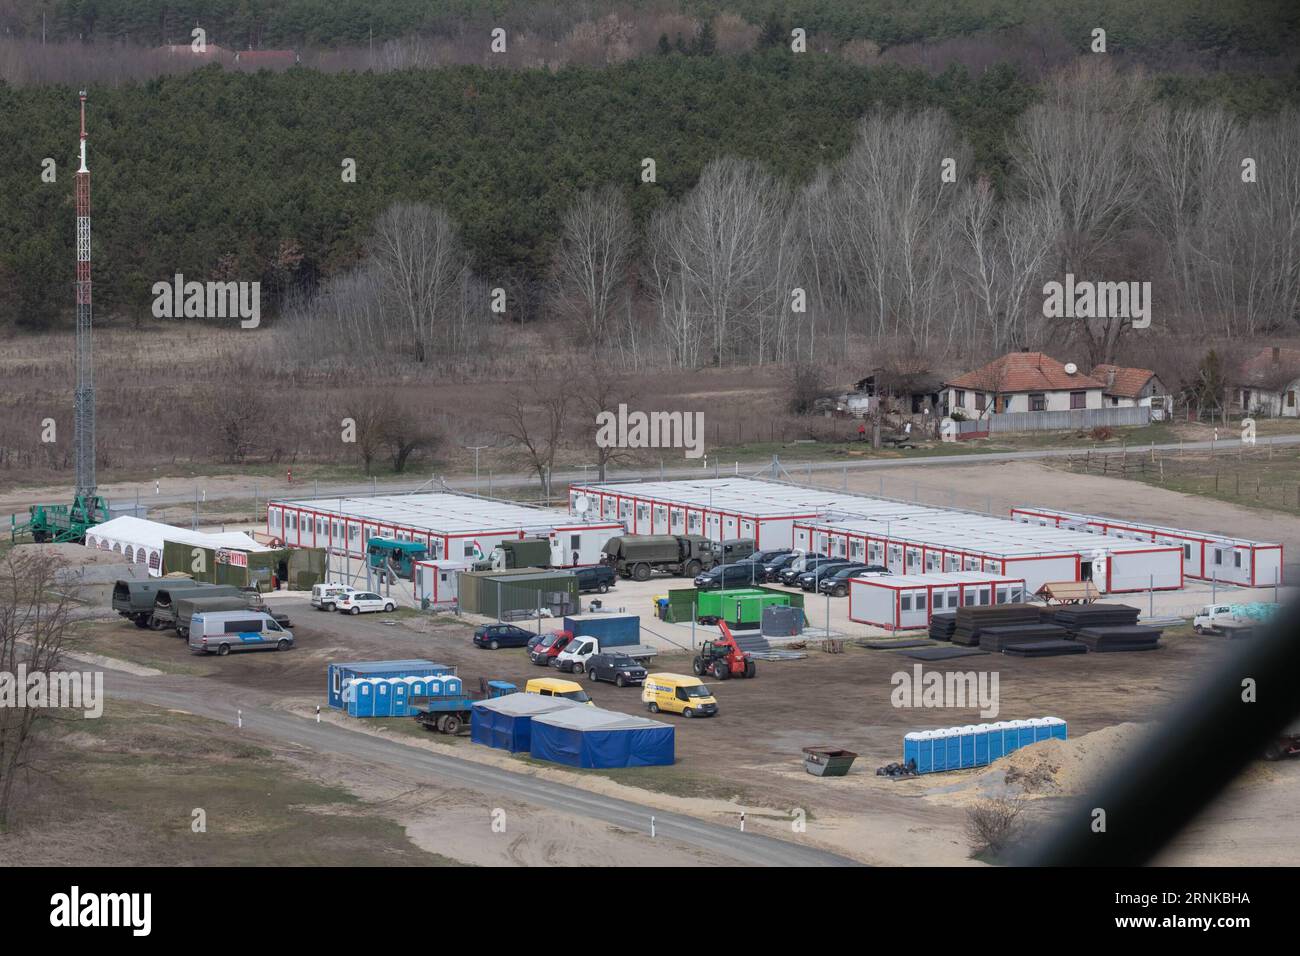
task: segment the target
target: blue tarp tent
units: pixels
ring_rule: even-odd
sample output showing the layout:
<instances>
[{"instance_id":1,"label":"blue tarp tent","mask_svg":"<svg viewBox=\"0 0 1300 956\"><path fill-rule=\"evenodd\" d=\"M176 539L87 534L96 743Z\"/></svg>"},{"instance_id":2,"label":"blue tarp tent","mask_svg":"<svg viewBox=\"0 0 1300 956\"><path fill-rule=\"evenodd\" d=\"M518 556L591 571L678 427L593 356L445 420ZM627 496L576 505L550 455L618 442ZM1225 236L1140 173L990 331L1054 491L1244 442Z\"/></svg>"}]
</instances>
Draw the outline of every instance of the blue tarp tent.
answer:
<instances>
[{"instance_id":1,"label":"blue tarp tent","mask_svg":"<svg viewBox=\"0 0 1300 956\"><path fill-rule=\"evenodd\" d=\"M576 708L537 716L532 720L530 755L536 758L582 768L615 768L674 764L675 755L675 728L669 724L591 707Z\"/></svg>"},{"instance_id":2,"label":"blue tarp tent","mask_svg":"<svg viewBox=\"0 0 1300 956\"><path fill-rule=\"evenodd\" d=\"M471 709L471 742L513 752L529 752L531 721L536 716L574 708L591 709L567 699L524 693L513 693L499 698L476 702Z\"/></svg>"}]
</instances>

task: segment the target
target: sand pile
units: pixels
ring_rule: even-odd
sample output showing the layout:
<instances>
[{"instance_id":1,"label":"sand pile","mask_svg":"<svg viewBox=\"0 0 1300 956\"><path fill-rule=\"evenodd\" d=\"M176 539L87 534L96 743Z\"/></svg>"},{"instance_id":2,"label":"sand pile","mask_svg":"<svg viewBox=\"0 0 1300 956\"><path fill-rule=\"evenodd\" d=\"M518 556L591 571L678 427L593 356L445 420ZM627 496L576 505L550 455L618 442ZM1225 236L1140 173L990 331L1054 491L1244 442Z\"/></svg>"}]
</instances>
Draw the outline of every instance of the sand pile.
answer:
<instances>
[{"instance_id":1,"label":"sand pile","mask_svg":"<svg viewBox=\"0 0 1300 956\"><path fill-rule=\"evenodd\" d=\"M1145 728L1132 722L1104 728L1069 740L1047 740L1018 750L991 765L984 775L1002 775L1002 782L1030 796L1050 796L1069 795L1084 792L1121 762L1141 739Z\"/></svg>"}]
</instances>

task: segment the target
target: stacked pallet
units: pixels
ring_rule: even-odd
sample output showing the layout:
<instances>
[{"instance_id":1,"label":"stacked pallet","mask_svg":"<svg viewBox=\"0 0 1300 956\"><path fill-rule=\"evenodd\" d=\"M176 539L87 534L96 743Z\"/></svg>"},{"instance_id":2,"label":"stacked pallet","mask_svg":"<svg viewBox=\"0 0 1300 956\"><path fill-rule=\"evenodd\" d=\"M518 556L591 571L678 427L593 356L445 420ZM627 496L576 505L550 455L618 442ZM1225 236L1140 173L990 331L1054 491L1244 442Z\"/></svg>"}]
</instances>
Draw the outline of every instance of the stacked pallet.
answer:
<instances>
[{"instance_id":1,"label":"stacked pallet","mask_svg":"<svg viewBox=\"0 0 1300 956\"><path fill-rule=\"evenodd\" d=\"M1015 645L1020 646L1050 641L1061 641L1066 639L1067 633L1063 627L1053 624L1034 623L1028 624L988 627L982 627L980 631L979 645L982 650L994 652L1003 652L1008 646Z\"/></svg>"},{"instance_id":2,"label":"stacked pallet","mask_svg":"<svg viewBox=\"0 0 1300 956\"><path fill-rule=\"evenodd\" d=\"M929 630L929 637L934 640L950 641L956 626L956 617L955 613L937 613L932 615Z\"/></svg>"},{"instance_id":3,"label":"stacked pallet","mask_svg":"<svg viewBox=\"0 0 1300 956\"><path fill-rule=\"evenodd\" d=\"M1052 609L1052 622L1062 626L1073 634L1085 628L1112 627L1124 627L1136 625L1140 612L1138 608L1120 604L1090 604L1061 606Z\"/></svg>"},{"instance_id":4,"label":"stacked pallet","mask_svg":"<svg viewBox=\"0 0 1300 956\"><path fill-rule=\"evenodd\" d=\"M1074 634L1074 640L1094 652L1143 651L1158 649L1162 630L1157 628L1133 625L1127 626L1104 626L1083 628Z\"/></svg>"},{"instance_id":5,"label":"stacked pallet","mask_svg":"<svg viewBox=\"0 0 1300 956\"><path fill-rule=\"evenodd\" d=\"M1021 625L1036 625L1040 623L1038 607L1032 605L1014 604L957 608L954 626L950 639L954 645L972 647L979 646L981 630L986 627L1005 627Z\"/></svg>"}]
</instances>

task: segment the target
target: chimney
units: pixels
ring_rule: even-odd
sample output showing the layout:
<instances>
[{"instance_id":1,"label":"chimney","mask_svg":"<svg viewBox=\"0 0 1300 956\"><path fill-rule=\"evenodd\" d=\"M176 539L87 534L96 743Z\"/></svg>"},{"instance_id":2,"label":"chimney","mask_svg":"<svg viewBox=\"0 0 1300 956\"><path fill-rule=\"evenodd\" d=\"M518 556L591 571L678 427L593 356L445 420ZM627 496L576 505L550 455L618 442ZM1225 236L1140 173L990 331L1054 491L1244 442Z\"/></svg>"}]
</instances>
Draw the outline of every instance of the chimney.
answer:
<instances>
[{"instance_id":1,"label":"chimney","mask_svg":"<svg viewBox=\"0 0 1300 956\"><path fill-rule=\"evenodd\" d=\"M1280 363L1280 347L1274 345L1271 350L1272 363L1276 365Z\"/></svg>"}]
</instances>

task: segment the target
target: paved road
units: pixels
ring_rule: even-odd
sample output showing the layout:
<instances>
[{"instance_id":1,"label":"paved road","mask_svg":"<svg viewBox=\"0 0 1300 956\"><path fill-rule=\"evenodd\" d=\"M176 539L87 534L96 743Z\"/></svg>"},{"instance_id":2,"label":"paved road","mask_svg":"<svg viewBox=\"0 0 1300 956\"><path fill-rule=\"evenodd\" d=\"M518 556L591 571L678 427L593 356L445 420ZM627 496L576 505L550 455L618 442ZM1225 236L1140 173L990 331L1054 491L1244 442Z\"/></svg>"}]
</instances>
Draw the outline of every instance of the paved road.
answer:
<instances>
[{"instance_id":1,"label":"paved road","mask_svg":"<svg viewBox=\"0 0 1300 956\"><path fill-rule=\"evenodd\" d=\"M558 807L577 816L601 820L635 832L648 832L650 816L655 816L657 834L723 855L740 864L774 866L858 866L856 861L816 848L713 824L528 775L441 754L271 709L265 699L241 689L233 690L234 696L219 696L233 689L226 688L214 694L214 682L175 676L140 677L117 670L104 669L107 695L180 710L234 724L236 706L243 709L243 731L322 752L337 754L410 772L426 773L442 782L485 793L525 801L553 811Z\"/></svg>"},{"instance_id":2,"label":"paved road","mask_svg":"<svg viewBox=\"0 0 1300 956\"><path fill-rule=\"evenodd\" d=\"M281 481L251 480L236 489L224 484L206 490L201 479L195 485L206 492L199 515L217 501L280 498L330 497L435 490L443 483L426 479L361 483L321 483L306 481L290 484ZM851 462L780 462L787 478L798 479L811 473L871 470L921 466L968 465L1005 461L1047 459L1093 452L1116 452L1117 448L1082 446L1034 450L856 460ZM737 474L737 464L727 468L717 461L710 470L697 465L612 473L609 480L697 478ZM529 473L493 475L490 484L486 475L480 480L461 478L445 480L446 487L460 491L498 494L504 490L536 486L536 476ZM1207 441L1131 446L1134 452L1153 449L1157 451L1236 450L1242 443L1238 439L1225 439L1217 442ZM150 508L193 505L196 493L153 495L151 482L141 482L140 502ZM552 487L560 492L571 482L594 480L594 469L555 472ZM1300 444L1300 434L1259 437L1256 446ZM741 475L771 474L770 466L752 462L738 466ZM113 497L114 504L130 505L135 501L134 495ZM26 519L26 505L40 502L25 502L18 520Z\"/></svg>"}]
</instances>

